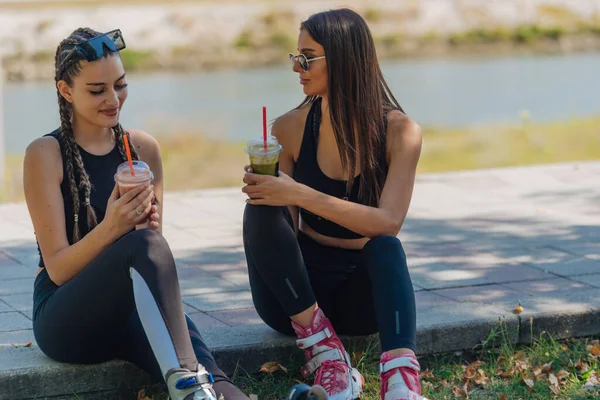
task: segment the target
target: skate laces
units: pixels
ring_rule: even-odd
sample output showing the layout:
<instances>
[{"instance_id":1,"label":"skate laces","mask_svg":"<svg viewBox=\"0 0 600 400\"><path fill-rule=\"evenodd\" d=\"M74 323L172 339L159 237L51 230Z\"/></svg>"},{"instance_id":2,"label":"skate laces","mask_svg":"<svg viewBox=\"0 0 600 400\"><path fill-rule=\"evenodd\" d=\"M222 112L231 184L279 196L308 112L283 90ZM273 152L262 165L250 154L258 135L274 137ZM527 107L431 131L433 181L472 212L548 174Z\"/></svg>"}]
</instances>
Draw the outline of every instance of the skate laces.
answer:
<instances>
[{"instance_id":1,"label":"skate laces","mask_svg":"<svg viewBox=\"0 0 600 400\"><path fill-rule=\"evenodd\" d=\"M323 387L328 393L332 391L336 381L338 371L345 375L348 367L344 362L340 361L332 360L326 360L328 361L323 361L316 371L315 383Z\"/></svg>"}]
</instances>

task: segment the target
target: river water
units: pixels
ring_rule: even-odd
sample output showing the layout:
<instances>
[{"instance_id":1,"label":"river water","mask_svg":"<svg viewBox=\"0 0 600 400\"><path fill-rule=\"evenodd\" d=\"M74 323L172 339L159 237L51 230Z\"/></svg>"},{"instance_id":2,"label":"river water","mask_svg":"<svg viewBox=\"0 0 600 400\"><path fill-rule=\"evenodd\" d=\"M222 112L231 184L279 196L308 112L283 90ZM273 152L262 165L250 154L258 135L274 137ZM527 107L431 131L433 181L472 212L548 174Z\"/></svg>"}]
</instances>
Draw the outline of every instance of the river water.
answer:
<instances>
[{"instance_id":1,"label":"river water","mask_svg":"<svg viewBox=\"0 0 600 400\"><path fill-rule=\"evenodd\" d=\"M517 122L521 113L526 110L534 121L549 121L600 114L600 53L548 56L508 56L493 58L462 58L383 61L381 67L393 92L407 113L422 125L455 126L489 123ZM227 140L241 140L261 133L261 106L267 106L269 120L299 104L303 96L296 74L286 65L264 68L244 68L187 74L162 73L129 75L129 97L124 107L121 120L124 126L146 130L154 134L167 134L179 131L217 136ZM6 151L10 153L22 153L31 140L55 129L59 125L56 96L53 82L6 83L3 92L5 108L4 113Z\"/></svg>"}]
</instances>

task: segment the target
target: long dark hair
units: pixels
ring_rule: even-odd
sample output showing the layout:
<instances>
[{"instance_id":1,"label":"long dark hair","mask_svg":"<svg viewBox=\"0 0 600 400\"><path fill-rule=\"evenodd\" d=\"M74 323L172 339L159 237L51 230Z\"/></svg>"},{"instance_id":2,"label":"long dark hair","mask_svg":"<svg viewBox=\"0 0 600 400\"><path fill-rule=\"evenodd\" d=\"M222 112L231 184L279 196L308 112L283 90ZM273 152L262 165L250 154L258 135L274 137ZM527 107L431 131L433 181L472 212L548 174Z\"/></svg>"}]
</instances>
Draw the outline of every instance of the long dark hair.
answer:
<instances>
[{"instance_id":1,"label":"long dark hair","mask_svg":"<svg viewBox=\"0 0 600 400\"><path fill-rule=\"evenodd\" d=\"M90 230L97 225L97 218L94 210L90 203L91 187L89 176L85 169L79 148L75 141L72 123L73 110L72 106L60 93L57 85L57 93L61 124L60 133L64 149L67 176L62 179L68 179L73 204L74 216L74 226L72 240L74 244L82 238L78 222L81 207L80 194L83 193L84 201L83 205L86 209L87 219L87 229ZM64 62L65 58L75 46L101 34L101 33L89 28L78 28L59 44L56 51L55 60L55 83L63 80L71 87L73 78L77 76L81 70L80 62L85 58L77 52ZM113 126L114 137L122 159L126 161L126 155L123 137L125 133L121 125ZM139 159L135 146L131 145L131 154L134 159ZM111 53L105 48L105 57Z\"/></svg>"},{"instance_id":2,"label":"long dark hair","mask_svg":"<svg viewBox=\"0 0 600 400\"><path fill-rule=\"evenodd\" d=\"M367 24L360 15L349 9L339 9L317 13L310 17L300 25L313 39L323 47L327 57L328 87L327 96L333 131L339 149L342 165L349 177L347 190L350 192L356 171L357 158L360 158L360 174L359 197L364 204L377 206L379 201L387 173L386 145L385 136L387 112L394 109L404 112L385 81L378 62L374 42ZM311 104L318 99L318 96L307 96L298 108Z\"/></svg>"}]
</instances>

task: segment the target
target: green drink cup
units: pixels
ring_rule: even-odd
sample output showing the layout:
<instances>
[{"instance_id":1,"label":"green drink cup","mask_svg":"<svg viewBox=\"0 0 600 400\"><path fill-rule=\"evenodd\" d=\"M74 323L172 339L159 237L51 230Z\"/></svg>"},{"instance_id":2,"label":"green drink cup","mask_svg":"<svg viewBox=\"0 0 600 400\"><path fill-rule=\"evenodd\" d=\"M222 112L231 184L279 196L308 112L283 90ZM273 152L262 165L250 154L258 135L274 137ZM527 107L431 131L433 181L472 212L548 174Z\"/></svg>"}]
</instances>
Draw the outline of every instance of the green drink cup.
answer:
<instances>
[{"instance_id":1,"label":"green drink cup","mask_svg":"<svg viewBox=\"0 0 600 400\"><path fill-rule=\"evenodd\" d=\"M268 136L265 147L265 141L261 138L252 138L248 140L245 152L249 154L250 162L253 172L257 174L277 176L279 169L279 156L282 150L282 146L278 142L277 138L273 136Z\"/></svg>"}]
</instances>

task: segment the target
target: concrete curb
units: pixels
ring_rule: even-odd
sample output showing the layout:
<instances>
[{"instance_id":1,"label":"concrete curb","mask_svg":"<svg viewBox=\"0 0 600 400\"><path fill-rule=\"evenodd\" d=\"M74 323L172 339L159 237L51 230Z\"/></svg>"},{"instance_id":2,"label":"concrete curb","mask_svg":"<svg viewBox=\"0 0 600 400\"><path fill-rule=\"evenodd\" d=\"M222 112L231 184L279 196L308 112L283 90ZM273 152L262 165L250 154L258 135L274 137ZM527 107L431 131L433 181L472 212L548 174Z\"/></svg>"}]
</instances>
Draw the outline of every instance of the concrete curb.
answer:
<instances>
[{"instance_id":1,"label":"concrete curb","mask_svg":"<svg viewBox=\"0 0 600 400\"><path fill-rule=\"evenodd\" d=\"M0 346L0 365L30 364L35 366L0 370L0 398L18 400L35 398L56 399L72 398L73 394L84 395L91 399L127 399L128 393L134 393L137 388L152 386L162 388L162 383L152 382L148 375L127 362L117 361L93 365L74 365L58 363L50 360L35 346L29 348ZM490 331L502 332L504 338L511 343L530 343L532 334L536 339L545 331L557 339L595 335L600 333L600 307L578 312L542 313L533 315L533 324L530 325L529 315L510 315L501 319L491 319L423 327L417 331L418 352L420 356L458 351L469 351L491 338ZM239 366L248 372L253 371L264 362L286 359L297 350L292 339L275 340L275 342L236 347L216 348L214 354L221 368L230 374ZM343 338L348 348L361 349L376 336Z\"/></svg>"}]
</instances>

